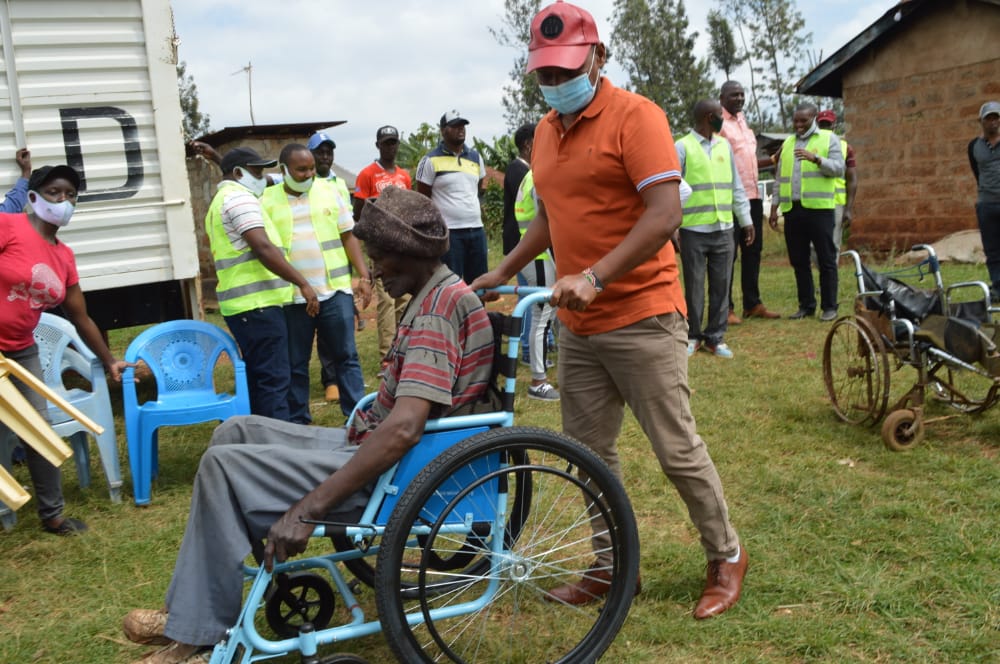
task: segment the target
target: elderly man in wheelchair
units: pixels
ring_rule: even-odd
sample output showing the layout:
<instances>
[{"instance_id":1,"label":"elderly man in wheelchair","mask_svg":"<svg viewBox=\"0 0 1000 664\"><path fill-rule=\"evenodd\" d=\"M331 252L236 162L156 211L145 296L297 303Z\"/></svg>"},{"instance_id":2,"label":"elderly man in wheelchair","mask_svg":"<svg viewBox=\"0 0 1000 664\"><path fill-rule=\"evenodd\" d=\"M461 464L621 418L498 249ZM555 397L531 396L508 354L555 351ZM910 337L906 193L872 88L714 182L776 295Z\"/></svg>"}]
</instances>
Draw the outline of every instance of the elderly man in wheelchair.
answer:
<instances>
[{"instance_id":1,"label":"elderly man in wheelchair","mask_svg":"<svg viewBox=\"0 0 1000 664\"><path fill-rule=\"evenodd\" d=\"M368 205L353 232L365 241L377 275L394 298L408 293L414 297L390 353L388 370L371 409L355 419L349 430L299 426L256 416L233 418L218 427L196 475L189 520L163 611L135 610L125 618L125 632L132 641L167 644L142 662L161 664L201 660L193 658L220 640L237 619L242 601L243 563L253 544L267 538L262 560L267 567L303 552L315 527L304 522L365 504L367 486L418 442L428 418L463 412L483 397L493 360L491 323L477 296L438 260L448 248L448 231L437 210L425 196L389 187L374 205Z\"/></svg>"},{"instance_id":2,"label":"elderly man in wheelchair","mask_svg":"<svg viewBox=\"0 0 1000 664\"><path fill-rule=\"evenodd\" d=\"M592 662L610 645L628 613L638 576L638 533L625 490L596 455L560 433L512 425L517 323L503 328L510 341L501 369L506 377L501 412L482 412L497 355L496 326L469 287L439 261L449 245L446 225L431 201L415 192L389 187L365 209L353 232L365 242L374 270L392 296L412 295L390 352L382 384L367 410L356 409L346 430L297 425L255 416L231 418L217 428L195 476L191 511L163 609L134 609L122 625L130 641L163 647L139 661L148 664L252 662L298 651L303 663L359 662L353 655L318 659L316 647L382 631L399 661L494 661L512 648L524 649L521 661ZM562 604L548 591L589 568L591 533L605 533L612 542L611 590L597 611ZM351 616L345 624L327 628L333 609L290 591L329 593L299 571L316 568L327 571ZM379 619L367 620L337 562L375 590ZM305 551L311 536L330 535L338 551L325 556L288 560ZM280 640L268 640L257 631L254 614L266 604L268 622ZM563 610L557 631L546 626L554 610ZM251 552L262 568L244 566ZM362 556L378 555L374 569ZM253 581L244 604L244 581Z\"/></svg>"}]
</instances>

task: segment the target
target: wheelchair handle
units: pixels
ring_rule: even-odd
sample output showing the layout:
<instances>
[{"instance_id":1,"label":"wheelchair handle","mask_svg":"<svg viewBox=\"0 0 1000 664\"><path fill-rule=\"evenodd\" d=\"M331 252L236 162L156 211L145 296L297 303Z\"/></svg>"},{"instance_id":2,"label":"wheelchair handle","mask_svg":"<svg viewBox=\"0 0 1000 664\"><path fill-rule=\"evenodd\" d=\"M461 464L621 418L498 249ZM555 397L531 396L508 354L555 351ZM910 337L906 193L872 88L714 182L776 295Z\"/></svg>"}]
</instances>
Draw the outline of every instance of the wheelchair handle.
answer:
<instances>
[{"instance_id":1,"label":"wheelchair handle","mask_svg":"<svg viewBox=\"0 0 1000 664\"><path fill-rule=\"evenodd\" d=\"M544 287L516 286L505 285L488 289L478 290L476 295L481 295L487 292L494 292L504 295L516 295L522 298L516 305L511 315L514 318L523 318L526 310L533 305L542 304L551 299L552 289Z\"/></svg>"}]
</instances>

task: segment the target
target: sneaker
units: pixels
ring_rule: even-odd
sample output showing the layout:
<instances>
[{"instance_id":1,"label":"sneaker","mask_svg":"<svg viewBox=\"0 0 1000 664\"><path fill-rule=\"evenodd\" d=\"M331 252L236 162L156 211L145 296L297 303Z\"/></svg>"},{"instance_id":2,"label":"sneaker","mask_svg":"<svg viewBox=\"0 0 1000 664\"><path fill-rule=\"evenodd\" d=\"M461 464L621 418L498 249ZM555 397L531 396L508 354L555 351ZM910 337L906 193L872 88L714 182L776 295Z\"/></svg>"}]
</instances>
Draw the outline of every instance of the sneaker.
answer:
<instances>
[{"instance_id":1,"label":"sneaker","mask_svg":"<svg viewBox=\"0 0 1000 664\"><path fill-rule=\"evenodd\" d=\"M830 309L822 311L820 318L821 321L828 322L832 321L836 319L838 315L837 309Z\"/></svg>"},{"instance_id":2,"label":"sneaker","mask_svg":"<svg viewBox=\"0 0 1000 664\"><path fill-rule=\"evenodd\" d=\"M735 356L726 343L720 343L713 347L706 344L702 346L702 349L718 357L727 359L731 359Z\"/></svg>"},{"instance_id":3,"label":"sneaker","mask_svg":"<svg viewBox=\"0 0 1000 664\"><path fill-rule=\"evenodd\" d=\"M688 340L687 347L687 353L688 357L694 356L692 355L699 350L701 346L701 342L698 340Z\"/></svg>"},{"instance_id":4,"label":"sneaker","mask_svg":"<svg viewBox=\"0 0 1000 664\"><path fill-rule=\"evenodd\" d=\"M123 633L131 642L147 645L170 645L171 641L164 633L168 615L166 610L136 609L127 614L123 621Z\"/></svg>"},{"instance_id":5,"label":"sneaker","mask_svg":"<svg viewBox=\"0 0 1000 664\"><path fill-rule=\"evenodd\" d=\"M529 386L527 392L527 396L533 399L545 401L559 401L561 395L550 383L546 382L536 386Z\"/></svg>"}]
</instances>

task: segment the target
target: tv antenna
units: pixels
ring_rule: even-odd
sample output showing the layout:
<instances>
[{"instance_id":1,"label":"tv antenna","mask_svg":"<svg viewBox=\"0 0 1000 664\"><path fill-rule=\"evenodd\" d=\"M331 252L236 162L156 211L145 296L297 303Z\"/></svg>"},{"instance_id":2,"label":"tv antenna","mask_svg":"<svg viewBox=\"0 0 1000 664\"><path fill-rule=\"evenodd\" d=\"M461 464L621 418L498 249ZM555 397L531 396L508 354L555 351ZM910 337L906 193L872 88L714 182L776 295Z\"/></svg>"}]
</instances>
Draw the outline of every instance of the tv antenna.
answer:
<instances>
[{"instance_id":1,"label":"tv antenna","mask_svg":"<svg viewBox=\"0 0 1000 664\"><path fill-rule=\"evenodd\" d=\"M230 74L234 76L242 73L246 73L248 86L249 110L251 125L255 125L253 109L252 96L252 62L248 61L248 64L244 67Z\"/></svg>"}]
</instances>

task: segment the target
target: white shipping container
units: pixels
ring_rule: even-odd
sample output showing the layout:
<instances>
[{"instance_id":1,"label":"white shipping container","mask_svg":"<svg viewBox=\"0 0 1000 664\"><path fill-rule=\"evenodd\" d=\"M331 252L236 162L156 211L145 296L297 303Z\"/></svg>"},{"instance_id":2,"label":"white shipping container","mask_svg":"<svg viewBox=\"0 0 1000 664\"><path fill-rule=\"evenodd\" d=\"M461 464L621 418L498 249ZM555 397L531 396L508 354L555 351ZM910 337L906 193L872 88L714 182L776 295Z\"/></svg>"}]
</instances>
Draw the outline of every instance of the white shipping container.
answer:
<instances>
[{"instance_id":1,"label":"white shipping container","mask_svg":"<svg viewBox=\"0 0 1000 664\"><path fill-rule=\"evenodd\" d=\"M197 311L198 254L190 205L176 71L176 40L169 0L121 0L63 1L8 0L0 4L0 193L9 189L20 175L13 154L22 145L31 149L33 167L66 162L82 175L78 208L70 224L59 235L76 253L81 282L95 320L107 327L147 322L182 311L188 314ZM146 311L116 316L112 311L130 308ZM156 302L169 297L181 302Z\"/></svg>"}]
</instances>

